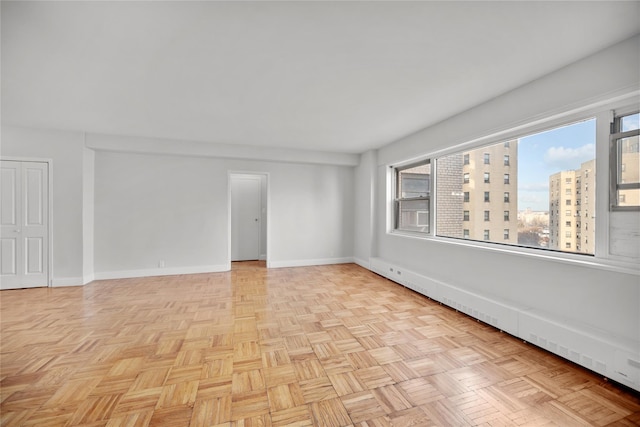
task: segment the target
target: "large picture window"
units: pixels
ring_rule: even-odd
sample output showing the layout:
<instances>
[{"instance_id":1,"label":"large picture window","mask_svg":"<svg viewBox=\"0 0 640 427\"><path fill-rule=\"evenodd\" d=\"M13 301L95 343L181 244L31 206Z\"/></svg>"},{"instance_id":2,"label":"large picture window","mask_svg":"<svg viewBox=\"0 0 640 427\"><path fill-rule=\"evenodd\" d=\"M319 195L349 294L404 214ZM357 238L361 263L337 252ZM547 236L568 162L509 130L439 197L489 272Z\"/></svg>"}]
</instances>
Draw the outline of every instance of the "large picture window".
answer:
<instances>
[{"instance_id":1,"label":"large picture window","mask_svg":"<svg viewBox=\"0 0 640 427\"><path fill-rule=\"evenodd\" d=\"M613 210L640 210L640 113L618 116L614 121L611 139L611 204Z\"/></svg>"},{"instance_id":2,"label":"large picture window","mask_svg":"<svg viewBox=\"0 0 640 427\"><path fill-rule=\"evenodd\" d=\"M578 253L594 254L595 230L595 119L590 119L538 133L437 158L435 162L436 184L436 216L435 233L439 236L474 240ZM623 175L638 184L638 139L635 135L635 166L628 165L633 161L628 153L633 147L625 148L625 170L635 167L635 175ZM628 201L633 191L640 192L638 187L623 186L618 189ZM574 227L568 217L579 219ZM504 160L501 162L490 162L491 158ZM490 179L491 175L503 179Z\"/></svg>"},{"instance_id":3,"label":"large picture window","mask_svg":"<svg viewBox=\"0 0 640 427\"><path fill-rule=\"evenodd\" d=\"M431 166L428 160L422 162L402 167L395 168L395 181L396 185L395 192L395 229L399 230L429 233L430 216Z\"/></svg>"}]
</instances>

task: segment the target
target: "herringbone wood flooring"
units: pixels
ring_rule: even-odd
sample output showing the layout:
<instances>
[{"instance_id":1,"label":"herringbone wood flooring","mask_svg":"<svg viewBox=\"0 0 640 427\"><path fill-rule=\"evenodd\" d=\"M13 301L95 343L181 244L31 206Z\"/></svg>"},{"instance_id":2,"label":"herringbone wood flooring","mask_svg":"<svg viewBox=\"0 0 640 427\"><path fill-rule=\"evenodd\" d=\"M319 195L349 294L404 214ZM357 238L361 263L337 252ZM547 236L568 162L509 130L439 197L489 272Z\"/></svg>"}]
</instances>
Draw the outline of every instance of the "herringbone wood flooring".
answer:
<instances>
[{"instance_id":1,"label":"herringbone wood flooring","mask_svg":"<svg viewBox=\"0 0 640 427\"><path fill-rule=\"evenodd\" d=\"M76 288L12 290L0 293L2 311L0 377L2 426L352 426L393 426L640 425L640 398L632 392L609 383L591 373L353 265L343 265L267 270L258 263L239 263L228 273L102 281Z\"/></svg>"}]
</instances>

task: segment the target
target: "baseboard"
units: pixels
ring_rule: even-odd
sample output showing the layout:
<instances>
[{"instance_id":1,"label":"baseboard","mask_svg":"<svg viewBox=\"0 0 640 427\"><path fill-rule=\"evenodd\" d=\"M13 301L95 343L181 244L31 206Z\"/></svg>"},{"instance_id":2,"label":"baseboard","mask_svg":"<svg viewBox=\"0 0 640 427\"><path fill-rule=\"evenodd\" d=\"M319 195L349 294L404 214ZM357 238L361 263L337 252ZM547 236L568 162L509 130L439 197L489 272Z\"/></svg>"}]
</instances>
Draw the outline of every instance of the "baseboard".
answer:
<instances>
[{"instance_id":1,"label":"baseboard","mask_svg":"<svg viewBox=\"0 0 640 427\"><path fill-rule=\"evenodd\" d=\"M134 270L124 270L95 273L94 278L96 280L105 280L131 278L177 275L209 273L229 271L230 267L227 263L223 265L195 266L181 267L158 268Z\"/></svg>"},{"instance_id":2,"label":"baseboard","mask_svg":"<svg viewBox=\"0 0 640 427\"><path fill-rule=\"evenodd\" d=\"M89 284L90 283L95 280L95 275L94 273L90 273L92 274L85 275L83 279L83 285Z\"/></svg>"},{"instance_id":3,"label":"baseboard","mask_svg":"<svg viewBox=\"0 0 640 427\"><path fill-rule=\"evenodd\" d=\"M640 342L617 337L588 325L573 323L569 320L503 300L491 295L483 295L430 278L379 258L371 258L370 263L370 270L390 280L515 336L633 389L640 391Z\"/></svg>"},{"instance_id":4,"label":"baseboard","mask_svg":"<svg viewBox=\"0 0 640 427\"><path fill-rule=\"evenodd\" d=\"M83 277L67 277L65 278L53 278L51 281L51 287L60 287L79 286L83 286L85 283Z\"/></svg>"},{"instance_id":5,"label":"baseboard","mask_svg":"<svg viewBox=\"0 0 640 427\"><path fill-rule=\"evenodd\" d=\"M353 257L343 257L341 258L335 258L313 259L295 260L273 261L269 261L269 268L275 268L298 267L320 265L340 264L351 263L355 262Z\"/></svg>"}]
</instances>

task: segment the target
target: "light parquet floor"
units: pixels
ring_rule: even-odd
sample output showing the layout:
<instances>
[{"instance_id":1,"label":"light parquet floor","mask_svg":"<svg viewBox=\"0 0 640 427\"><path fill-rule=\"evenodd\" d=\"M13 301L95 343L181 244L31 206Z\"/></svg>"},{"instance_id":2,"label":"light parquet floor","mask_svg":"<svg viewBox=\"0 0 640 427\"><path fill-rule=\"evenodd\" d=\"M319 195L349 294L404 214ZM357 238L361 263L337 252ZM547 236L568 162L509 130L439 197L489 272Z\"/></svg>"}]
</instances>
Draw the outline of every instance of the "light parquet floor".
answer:
<instances>
[{"instance_id":1,"label":"light parquet floor","mask_svg":"<svg viewBox=\"0 0 640 427\"><path fill-rule=\"evenodd\" d=\"M238 263L227 273L100 281L81 287L1 291L0 426L13 426L226 426L554 426L640 425L640 396L574 365L406 289L357 266L342 265L266 270L261 263Z\"/></svg>"}]
</instances>

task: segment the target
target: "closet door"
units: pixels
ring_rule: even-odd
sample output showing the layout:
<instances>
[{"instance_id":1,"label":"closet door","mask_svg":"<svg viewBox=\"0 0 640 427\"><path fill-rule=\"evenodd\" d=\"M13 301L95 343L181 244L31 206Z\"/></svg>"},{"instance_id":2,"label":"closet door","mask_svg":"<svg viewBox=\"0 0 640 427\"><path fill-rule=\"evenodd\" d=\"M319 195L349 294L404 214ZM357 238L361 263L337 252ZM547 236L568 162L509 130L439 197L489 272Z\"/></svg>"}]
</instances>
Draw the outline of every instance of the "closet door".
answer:
<instances>
[{"instance_id":1,"label":"closet door","mask_svg":"<svg viewBox=\"0 0 640 427\"><path fill-rule=\"evenodd\" d=\"M9 289L48 286L48 228L49 224L48 211L48 163L34 162L6 161L2 160L0 169L0 289Z\"/></svg>"}]
</instances>

